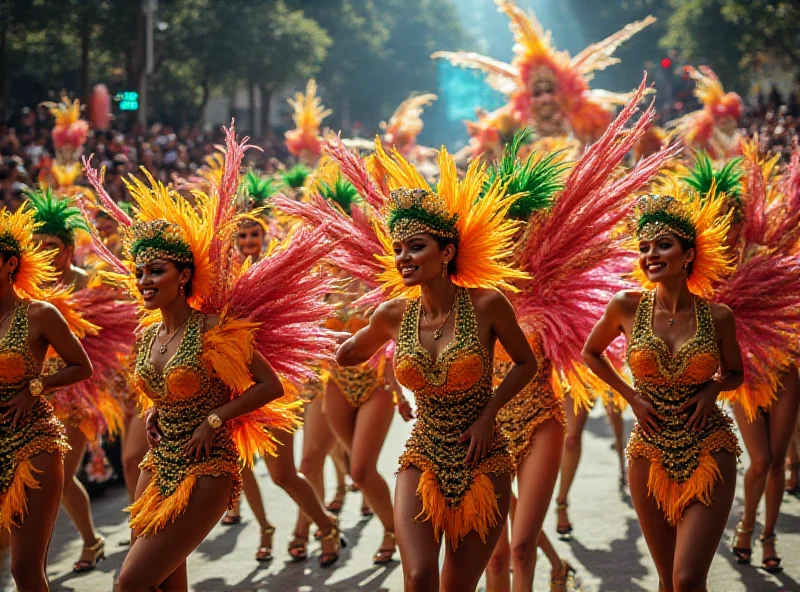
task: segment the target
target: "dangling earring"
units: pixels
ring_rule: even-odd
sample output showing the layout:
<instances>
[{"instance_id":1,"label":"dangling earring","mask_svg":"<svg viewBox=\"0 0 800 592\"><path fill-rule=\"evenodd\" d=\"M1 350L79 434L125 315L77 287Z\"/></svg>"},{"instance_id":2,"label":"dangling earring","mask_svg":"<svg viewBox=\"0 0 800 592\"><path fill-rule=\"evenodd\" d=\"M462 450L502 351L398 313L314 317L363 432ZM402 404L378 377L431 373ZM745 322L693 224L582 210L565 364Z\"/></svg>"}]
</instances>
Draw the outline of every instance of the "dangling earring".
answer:
<instances>
[{"instance_id":1,"label":"dangling earring","mask_svg":"<svg viewBox=\"0 0 800 592\"><path fill-rule=\"evenodd\" d=\"M184 284L181 284L179 288L179 295L184 295L185 287L184 289Z\"/></svg>"},{"instance_id":2,"label":"dangling earring","mask_svg":"<svg viewBox=\"0 0 800 592\"><path fill-rule=\"evenodd\" d=\"M10 271L8 275L8 280L10 284L13 284L13 271Z\"/></svg>"},{"instance_id":3,"label":"dangling earring","mask_svg":"<svg viewBox=\"0 0 800 592\"><path fill-rule=\"evenodd\" d=\"M442 272L442 277L447 277L447 271L448 261L444 260L446 261L443 261Z\"/></svg>"}]
</instances>

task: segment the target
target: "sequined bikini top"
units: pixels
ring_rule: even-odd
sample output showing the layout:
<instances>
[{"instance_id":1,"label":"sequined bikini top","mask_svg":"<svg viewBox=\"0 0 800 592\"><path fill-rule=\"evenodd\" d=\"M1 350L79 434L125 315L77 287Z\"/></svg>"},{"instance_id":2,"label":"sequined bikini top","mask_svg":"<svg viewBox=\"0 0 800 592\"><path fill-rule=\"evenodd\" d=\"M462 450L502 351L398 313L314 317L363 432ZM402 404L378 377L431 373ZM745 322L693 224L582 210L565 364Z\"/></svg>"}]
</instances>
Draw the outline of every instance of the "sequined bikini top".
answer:
<instances>
[{"instance_id":1,"label":"sequined bikini top","mask_svg":"<svg viewBox=\"0 0 800 592\"><path fill-rule=\"evenodd\" d=\"M419 341L420 299L408 300L402 320L395 352L395 371L398 382L413 391L418 400L426 395L436 396L452 395L482 387L490 397L492 362L490 355L479 339L476 318L469 291L458 287L455 308L455 334L452 342L434 359Z\"/></svg>"},{"instance_id":2,"label":"sequined bikini top","mask_svg":"<svg viewBox=\"0 0 800 592\"><path fill-rule=\"evenodd\" d=\"M27 311L30 301L20 301L15 307L10 325L6 334L0 341L0 391L10 394L16 393L20 386L34 377L36 364L28 345L28 322Z\"/></svg>"},{"instance_id":3,"label":"sequined bikini top","mask_svg":"<svg viewBox=\"0 0 800 592\"><path fill-rule=\"evenodd\" d=\"M134 377L135 385L157 405L185 402L206 395L212 390L219 390L221 395L226 392L223 383L213 375L202 359L203 339L205 316L192 310L188 319L184 335L178 348L160 374L150 361L150 354L159 326L155 324L148 327L143 333L137 352Z\"/></svg>"},{"instance_id":4,"label":"sequined bikini top","mask_svg":"<svg viewBox=\"0 0 800 592\"><path fill-rule=\"evenodd\" d=\"M712 379L718 369L719 361L719 353L709 301L695 295L696 334L673 354L662 339L653 333L652 326L655 298L655 291L648 291L643 293L635 315L632 333L628 349L627 360L636 383L645 385L698 386Z\"/></svg>"}]
</instances>

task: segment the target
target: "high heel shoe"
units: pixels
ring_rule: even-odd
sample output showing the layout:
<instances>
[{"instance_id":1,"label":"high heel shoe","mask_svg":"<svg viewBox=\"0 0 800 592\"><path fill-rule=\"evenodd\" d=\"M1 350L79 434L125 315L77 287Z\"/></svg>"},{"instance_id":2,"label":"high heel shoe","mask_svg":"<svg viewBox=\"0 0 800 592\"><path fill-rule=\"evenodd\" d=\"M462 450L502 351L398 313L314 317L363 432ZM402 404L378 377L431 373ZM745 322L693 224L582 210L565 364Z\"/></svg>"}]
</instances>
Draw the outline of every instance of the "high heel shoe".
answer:
<instances>
[{"instance_id":1,"label":"high heel shoe","mask_svg":"<svg viewBox=\"0 0 800 592\"><path fill-rule=\"evenodd\" d=\"M777 541L777 538L774 532L769 534L763 533L760 535L759 540L764 550L766 544L771 543L773 547L773 555L762 557L762 569L772 574L782 572L783 568L781 565L782 558L775 553L775 545Z\"/></svg>"},{"instance_id":2,"label":"high heel shoe","mask_svg":"<svg viewBox=\"0 0 800 592\"><path fill-rule=\"evenodd\" d=\"M95 543L90 546L84 545L79 561L74 564L72 572L76 573L82 573L94 570L99 560L105 559L105 540L102 536L98 536ZM85 559L86 555L90 557L90 559Z\"/></svg>"},{"instance_id":3,"label":"high heel shoe","mask_svg":"<svg viewBox=\"0 0 800 592\"><path fill-rule=\"evenodd\" d=\"M572 526L568 519L566 523L567 524L559 523L557 519L556 531L558 535L561 540L570 540L573 530ZM555 511L558 516L558 512L563 511L566 513L568 506L568 502L557 502Z\"/></svg>"},{"instance_id":4,"label":"high heel shoe","mask_svg":"<svg viewBox=\"0 0 800 592\"><path fill-rule=\"evenodd\" d=\"M387 539L391 541L392 547L388 548L382 545L373 557L373 563L376 565L383 565L391 562L396 551L396 537L393 531L384 531L384 544L386 543Z\"/></svg>"},{"instance_id":5,"label":"high heel shoe","mask_svg":"<svg viewBox=\"0 0 800 592\"><path fill-rule=\"evenodd\" d=\"M294 562L307 560L308 556L308 535L302 536L295 532L288 546L288 552Z\"/></svg>"},{"instance_id":6,"label":"high heel shoe","mask_svg":"<svg viewBox=\"0 0 800 592\"><path fill-rule=\"evenodd\" d=\"M337 515L342 511L344 504L347 492L347 487L343 485L337 488L336 493L333 499L327 504L326 509L332 513Z\"/></svg>"},{"instance_id":7,"label":"high heel shoe","mask_svg":"<svg viewBox=\"0 0 800 592\"><path fill-rule=\"evenodd\" d=\"M557 575L551 575L550 588L551 592L567 592L567 585L570 580L574 580L575 569L565 560L562 559L560 573Z\"/></svg>"},{"instance_id":8,"label":"high heel shoe","mask_svg":"<svg viewBox=\"0 0 800 592\"><path fill-rule=\"evenodd\" d=\"M327 552L323 552L320 557L319 562L320 567L327 567L331 566L339 560L341 548L348 546L346 540L342 535L335 516L331 516L332 523L327 533L322 536L320 540L323 544L330 541L334 542L335 551Z\"/></svg>"},{"instance_id":9,"label":"high heel shoe","mask_svg":"<svg viewBox=\"0 0 800 592\"><path fill-rule=\"evenodd\" d=\"M740 520L735 529L735 536L731 550L736 558L737 563L742 564L750 564L752 556L752 546L745 547L737 546L737 545L741 536L747 536L749 542L754 528L746 528L742 520Z\"/></svg>"},{"instance_id":10,"label":"high heel shoe","mask_svg":"<svg viewBox=\"0 0 800 592\"><path fill-rule=\"evenodd\" d=\"M269 524L262 528L262 537L261 541L262 545L258 549L255 557L258 562L266 562L273 559L272 550L272 545L275 528L273 524ZM268 545L263 544L265 536L270 540Z\"/></svg>"}]
</instances>

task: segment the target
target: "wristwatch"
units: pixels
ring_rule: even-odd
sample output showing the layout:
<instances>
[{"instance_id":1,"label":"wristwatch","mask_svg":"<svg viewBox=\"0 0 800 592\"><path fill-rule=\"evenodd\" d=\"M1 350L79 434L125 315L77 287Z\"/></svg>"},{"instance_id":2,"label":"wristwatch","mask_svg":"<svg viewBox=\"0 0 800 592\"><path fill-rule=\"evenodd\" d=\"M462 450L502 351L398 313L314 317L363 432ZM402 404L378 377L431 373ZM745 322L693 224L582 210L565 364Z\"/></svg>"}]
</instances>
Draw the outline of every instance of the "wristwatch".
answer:
<instances>
[{"instance_id":1,"label":"wristwatch","mask_svg":"<svg viewBox=\"0 0 800 592\"><path fill-rule=\"evenodd\" d=\"M29 390L32 395L36 397L41 397L44 390L44 386L41 377L36 377L29 382Z\"/></svg>"},{"instance_id":2,"label":"wristwatch","mask_svg":"<svg viewBox=\"0 0 800 592\"><path fill-rule=\"evenodd\" d=\"M223 422L221 418L217 415L212 413L207 418L208 423L213 429L218 430L222 426Z\"/></svg>"}]
</instances>

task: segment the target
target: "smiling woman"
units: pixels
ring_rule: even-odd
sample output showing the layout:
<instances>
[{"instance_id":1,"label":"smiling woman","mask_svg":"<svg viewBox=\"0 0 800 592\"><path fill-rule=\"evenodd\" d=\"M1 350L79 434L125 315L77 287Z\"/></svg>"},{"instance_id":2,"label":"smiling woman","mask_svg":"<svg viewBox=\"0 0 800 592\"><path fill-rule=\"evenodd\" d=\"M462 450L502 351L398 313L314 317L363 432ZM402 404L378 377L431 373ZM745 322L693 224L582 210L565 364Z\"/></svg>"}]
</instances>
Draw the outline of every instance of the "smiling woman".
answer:
<instances>
[{"instance_id":1,"label":"smiling woman","mask_svg":"<svg viewBox=\"0 0 800 592\"><path fill-rule=\"evenodd\" d=\"M496 288L526 277L508 265L516 224L505 217L515 198L508 196L498 179L491 183L482 200L476 200L487 179L485 169L476 161L460 180L453 159L443 148L439 158L441 174L435 193L416 170L395 151L390 158L378 143L375 157L386 178L375 177L376 186L389 186L384 219L377 221L384 252L379 258L386 269L380 275L384 288L397 297L379 306L365 327L339 347L336 357L338 364L349 367L367 361L390 340L396 341L394 364L397 381L414 393L418 418L400 461L395 500L395 525L407 589L474 590L497 541L509 509L512 460L496 419L499 409L522 389L536 373L537 362L508 300ZM492 389L493 354L498 340L510 357L510 370L496 390ZM442 537L446 539L446 556L440 577L438 559Z\"/></svg>"},{"instance_id":2,"label":"smiling woman","mask_svg":"<svg viewBox=\"0 0 800 592\"><path fill-rule=\"evenodd\" d=\"M590 369L629 402L637 418L628 449L630 490L641 526L659 574L661 590L705 589L708 570L726 524L734 494L738 445L730 420L715 403L720 392L736 390L743 382L742 360L731 309L708 301L712 284L729 266L724 244L731 217L719 216L725 201L711 193L701 199L698 195L685 196L645 195L638 201L629 227L640 252L635 273L650 290L617 293L585 343L584 358ZM603 354L620 332L628 339L627 360L635 383L631 387Z\"/></svg>"},{"instance_id":3,"label":"smiling woman","mask_svg":"<svg viewBox=\"0 0 800 592\"><path fill-rule=\"evenodd\" d=\"M230 265L234 236L218 230L237 226L235 201L239 169L247 142L237 143L232 129L226 132L225 170L209 196L196 191L194 205L148 175L149 185L133 178L125 182L135 202L135 219L128 218L103 190L97 170L86 170L104 208L123 227L125 263L113 256L95 234L94 243L99 255L118 272L121 283L131 289L130 267L135 267L135 285L147 321L137 341L133 386L150 406L146 423L150 450L143 460L130 522L136 536L120 572L119 589L124 592L163 588L187 590L186 557L202 541L227 508L237 501L241 488L240 461L250 466L255 454L275 453L276 441L271 429L294 430L299 403L275 401L284 394L283 380L299 383L307 378L306 362L319 359L334 345L329 333L318 328L331 309L322 300L331 287L328 277L308 272L331 247L322 235L299 233L250 266ZM338 541L338 528L334 522L323 535Z\"/></svg>"}]
</instances>

